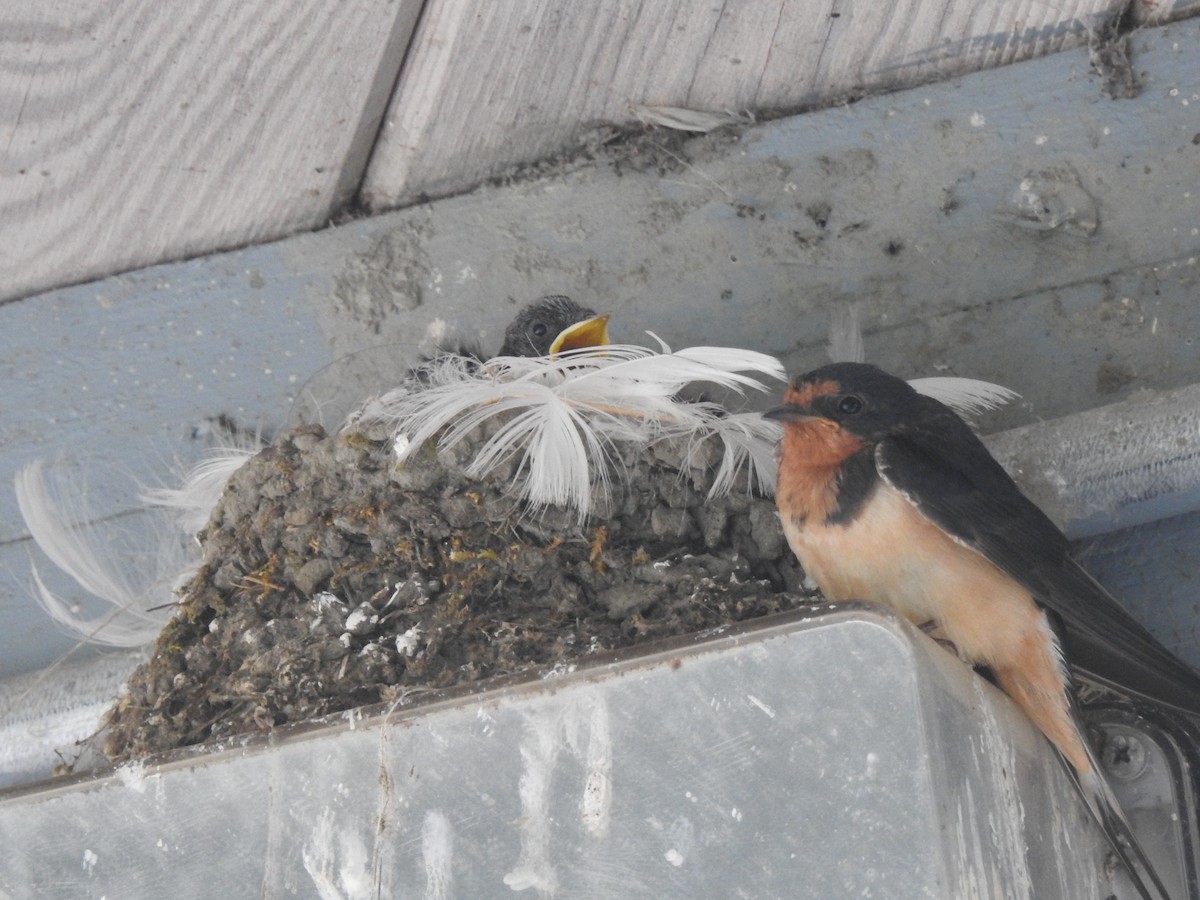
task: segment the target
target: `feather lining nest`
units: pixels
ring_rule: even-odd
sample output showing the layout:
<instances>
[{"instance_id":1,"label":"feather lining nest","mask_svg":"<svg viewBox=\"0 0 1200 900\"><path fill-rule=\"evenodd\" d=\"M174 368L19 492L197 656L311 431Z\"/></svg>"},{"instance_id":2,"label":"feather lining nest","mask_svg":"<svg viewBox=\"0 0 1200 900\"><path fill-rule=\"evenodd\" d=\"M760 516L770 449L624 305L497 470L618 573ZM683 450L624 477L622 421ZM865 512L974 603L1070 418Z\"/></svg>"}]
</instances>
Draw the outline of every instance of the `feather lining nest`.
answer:
<instances>
[{"instance_id":1,"label":"feather lining nest","mask_svg":"<svg viewBox=\"0 0 1200 900\"><path fill-rule=\"evenodd\" d=\"M200 557L194 536L204 527L230 476L257 451L253 447L218 447L186 475L180 488L147 488L139 494L143 505L138 511L142 528L124 528L97 518L87 505L86 494L62 467L49 470L41 460L27 465L16 474L14 486L19 509L36 544L54 564L90 594L105 601L111 607L94 616L86 616L73 604L53 593L31 560L32 587L36 600L56 623L85 642L117 647L138 647L153 641L174 610L169 598L191 577Z\"/></svg>"},{"instance_id":2,"label":"feather lining nest","mask_svg":"<svg viewBox=\"0 0 1200 900\"><path fill-rule=\"evenodd\" d=\"M156 636L169 614L148 612L145 608L163 603L162 597L169 597L175 578L188 567L187 551L177 540L164 540L148 553L119 551L120 544L137 545L139 535L120 531L111 523L100 527L88 508L85 494L59 470L56 490L48 486L44 464L36 461L19 471L14 482L18 506L30 532L39 547L59 569L71 576L85 591L108 602L111 608L93 617L84 616L75 605L58 597L48 586L31 560L34 595L48 615L68 632L82 637L85 641L116 647L135 647L146 643ZM154 523L169 532L170 522Z\"/></svg>"},{"instance_id":3,"label":"feather lining nest","mask_svg":"<svg viewBox=\"0 0 1200 900\"><path fill-rule=\"evenodd\" d=\"M731 413L719 403L681 399L680 391L693 384L711 384L739 395L770 390L770 382L786 380L782 364L770 355L737 348L695 347L674 351L654 335L661 350L631 345L613 345L536 358L497 357L484 364L451 355L433 361L425 374L424 389L395 394L372 410L372 417L392 422L397 458L402 464L436 435L439 448L451 448L480 426L502 416L501 424L485 442L466 471L480 479L516 456L515 490L534 510L557 506L575 510L582 522L592 510L593 484L607 492L617 469L618 443L643 448L661 440L681 438L697 449L712 437L724 448L709 496L720 496L732 489L741 470L749 468L752 484L768 494L773 486L777 426L755 413Z\"/></svg>"},{"instance_id":4,"label":"feather lining nest","mask_svg":"<svg viewBox=\"0 0 1200 900\"><path fill-rule=\"evenodd\" d=\"M485 363L450 355L433 360L423 374L423 388L397 391L371 403L356 419L390 421L398 460L402 465L436 436L439 449L452 448L481 425L503 419L466 470L473 477L484 478L516 456L515 492L535 510L556 506L575 510L582 522L592 510L594 485L606 494L617 471L618 443L643 448L661 440L681 439L697 450L711 439L718 441L722 454L708 494L714 499L730 492L745 469L752 488L767 496L773 494L779 426L756 412L731 412L719 403L681 399L680 392L689 385L712 384L744 397L749 391L768 392L771 381L787 381L782 363L767 354L739 348L695 347L675 351L650 331L660 350L633 345L615 345L535 358L497 357ZM1003 406L1017 395L1005 388L973 379L945 377L912 380L917 391L934 397L966 416Z\"/></svg>"}]
</instances>

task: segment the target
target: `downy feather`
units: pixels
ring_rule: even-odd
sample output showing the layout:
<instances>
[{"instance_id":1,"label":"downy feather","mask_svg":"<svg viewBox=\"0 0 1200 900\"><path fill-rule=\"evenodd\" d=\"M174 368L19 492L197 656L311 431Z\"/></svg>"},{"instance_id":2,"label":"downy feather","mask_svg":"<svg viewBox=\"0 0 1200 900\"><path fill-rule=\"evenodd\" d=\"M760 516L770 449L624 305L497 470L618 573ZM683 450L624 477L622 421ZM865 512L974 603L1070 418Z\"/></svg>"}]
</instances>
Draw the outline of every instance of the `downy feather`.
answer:
<instances>
[{"instance_id":1,"label":"downy feather","mask_svg":"<svg viewBox=\"0 0 1200 900\"><path fill-rule=\"evenodd\" d=\"M188 564L187 554L178 541L161 541L159 556L145 563L121 564L104 532L112 533L112 526L105 528L94 522L81 492L65 487L53 492L47 487L44 463L35 462L18 471L14 481L18 505L33 539L51 561L89 593L109 603L112 609L88 619L50 590L31 561L35 598L57 624L90 642L119 647L135 647L155 639L168 614L146 610L167 600L174 579Z\"/></svg>"},{"instance_id":2,"label":"downy feather","mask_svg":"<svg viewBox=\"0 0 1200 900\"><path fill-rule=\"evenodd\" d=\"M84 492L75 489L60 471L61 485L53 490L48 486L46 466L40 461L28 465L17 473L14 483L19 509L36 544L49 559L87 592L111 605L111 609L88 619L51 591L31 561L34 597L55 622L84 641L118 647L134 647L153 642L172 613L171 598L191 576L200 558L193 536L205 526L231 475L257 450L240 446L217 448L186 474L180 487L143 489L139 495L146 508L138 511L146 524L134 535L110 522L101 525L88 509ZM123 563L113 546L123 544L155 547L157 554L135 553Z\"/></svg>"},{"instance_id":3,"label":"downy feather","mask_svg":"<svg viewBox=\"0 0 1200 900\"><path fill-rule=\"evenodd\" d=\"M1003 386L979 380L959 377L929 377L909 380L909 384L920 393L940 401L964 417L970 417L1002 407L1021 395Z\"/></svg>"},{"instance_id":4,"label":"downy feather","mask_svg":"<svg viewBox=\"0 0 1200 900\"><path fill-rule=\"evenodd\" d=\"M468 468L468 474L481 478L515 453L519 458L516 480L518 492L534 509L552 504L574 508L582 520L590 511L593 481L607 489L616 441L644 447L659 439L682 436L697 442L713 435L722 441L724 453L713 492L728 491L740 466L751 462L757 480L764 480L763 460L771 457L777 433L730 416L717 404L682 400L678 392L690 383L709 383L742 395L748 390L768 390L764 378L784 380L782 364L766 354L730 348L696 347L673 352L660 339L661 351L629 345L614 345L537 358L497 357L482 366L453 358L438 361L427 371L428 388L395 397L386 412L394 421L402 462L437 433L440 447L453 446L484 422L504 413L511 416L483 445Z\"/></svg>"},{"instance_id":5,"label":"downy feather","mask_svg":"<svg viewBox=\"0 0 1200 900\"><path fill-rule=\"evenodd\" d=\"M846 303L834 309L831 317L827 351L832 362L866 362L865 347L861 328L858 304Z\"/></svg>"},{"instance_id":6,"label":"downy feather","mask_svg":"<svg viewBox=\"0 0 1200 900\"><path fill-rule=\"evenodd\" d=\"M190 535L197 534L206 524L230 477L250 458L258 452L259 446L251 447L223 447L210 450L207 457L189 470L180 486L175 488L168 487L146 488L139 492L139 498L148 505L172 511L182 531Z\"/></svg>"}]
</instances>

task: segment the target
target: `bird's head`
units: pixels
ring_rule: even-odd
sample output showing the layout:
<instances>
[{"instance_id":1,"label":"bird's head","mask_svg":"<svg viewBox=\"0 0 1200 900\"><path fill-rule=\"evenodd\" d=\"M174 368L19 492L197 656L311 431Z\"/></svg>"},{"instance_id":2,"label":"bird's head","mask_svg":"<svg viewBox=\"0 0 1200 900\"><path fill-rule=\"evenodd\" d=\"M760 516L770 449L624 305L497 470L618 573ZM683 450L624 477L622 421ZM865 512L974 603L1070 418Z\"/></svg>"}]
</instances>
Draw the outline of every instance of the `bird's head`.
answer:
<instances>
[{"instance_id":1,"label":"bird's head","mask_svg":"<svg viewBox=\"0 0 1200 900\"><path fill-rule=\"evenodd\" d=\"M607 328L608 315L595 315L593 310L581 306L566 296L553 295L543 297L521 310L505 331L505 339L498 355L526 357L545 356L572 350L603 346L610 343Z\"/></svg>"},{"instance_id":2,"label":"bird's head","mask_svg":"<svg viewBox=\"0 0 1200 900\"><path fill-rule=\"evenodd\" d=\"M828 365L803 374L794 379L785 392L783 404L764 413L765 417L781 422L787 431L798 428L816 436L829 430L829 440L835 432L862 445L874 444L900 429L922 402L920 395L905 381L869 364L847 362Z\"/></svg>"}]
</instances>

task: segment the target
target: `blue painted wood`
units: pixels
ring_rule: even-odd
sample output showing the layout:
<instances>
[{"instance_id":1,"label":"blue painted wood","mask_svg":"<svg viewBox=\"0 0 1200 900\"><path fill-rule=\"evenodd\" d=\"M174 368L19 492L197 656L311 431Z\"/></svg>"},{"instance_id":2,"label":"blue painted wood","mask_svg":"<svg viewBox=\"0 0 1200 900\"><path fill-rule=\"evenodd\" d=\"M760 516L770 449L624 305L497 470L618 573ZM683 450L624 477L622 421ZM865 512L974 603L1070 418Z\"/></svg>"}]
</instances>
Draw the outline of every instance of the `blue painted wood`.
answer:
<instances>
[{"instance_id":1,"label":"blue painted wood","mask_svg":"<svg viewBox=\"0 0 1200 900\"><path fill-rule=\"evenodd\" d=\"M1160 521L1091 538L1078 544L1080 559L1092 574L1140 621L1161 641L1182 659L1200 670L1200 568L1197 564L1197 549L1200 545L1200 512L1193 512Z\"/></svg>"}]
</instances>

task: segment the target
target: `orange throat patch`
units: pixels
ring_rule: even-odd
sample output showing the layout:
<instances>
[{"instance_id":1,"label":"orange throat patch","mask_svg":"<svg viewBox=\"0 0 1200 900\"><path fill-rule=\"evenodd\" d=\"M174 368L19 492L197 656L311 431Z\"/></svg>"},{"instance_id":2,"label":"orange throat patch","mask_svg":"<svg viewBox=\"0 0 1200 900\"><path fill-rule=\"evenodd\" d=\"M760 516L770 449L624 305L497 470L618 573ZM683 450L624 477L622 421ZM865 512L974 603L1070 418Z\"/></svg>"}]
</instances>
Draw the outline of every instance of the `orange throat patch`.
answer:
<instances>
[{"instance_id":1,"label":"orange throat patch","mask_svg":"<svg viewBox=\"0 0 1200 900\"><path fill-rule=\"evenodd\" d=\"M833 422L820 418L784 423L780 446L776 498L782 516L798 524L807 521L824 522L838 507L838 471L845 461L863 448L862 441Z\"/></svg>"}]
</instances>

